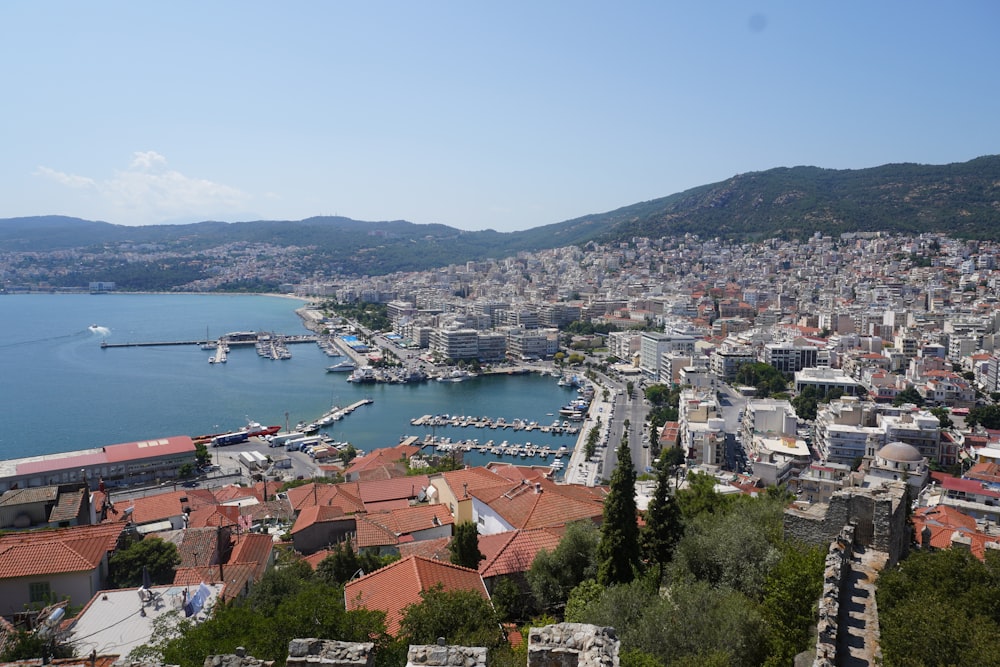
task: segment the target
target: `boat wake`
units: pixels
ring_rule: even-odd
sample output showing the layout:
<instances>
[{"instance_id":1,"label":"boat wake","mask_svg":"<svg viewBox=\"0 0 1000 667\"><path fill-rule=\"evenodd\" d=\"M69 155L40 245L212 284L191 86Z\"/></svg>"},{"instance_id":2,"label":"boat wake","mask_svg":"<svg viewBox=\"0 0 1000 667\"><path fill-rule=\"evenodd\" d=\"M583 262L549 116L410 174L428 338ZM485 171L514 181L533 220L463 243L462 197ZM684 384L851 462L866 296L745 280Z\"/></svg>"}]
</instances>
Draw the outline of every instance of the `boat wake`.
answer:
<instances>
[{"instance_id":1,"label":"boat wake","mask_svg":"<svg viewBox=\"0 0 1000 667\"><path fill-rule=\"evenodd\" d=\"M104 336L110 334L110 328L102 326L95 324L93 324L88 327L88 329L91 333Z\"/></svg>"}]
</instances>

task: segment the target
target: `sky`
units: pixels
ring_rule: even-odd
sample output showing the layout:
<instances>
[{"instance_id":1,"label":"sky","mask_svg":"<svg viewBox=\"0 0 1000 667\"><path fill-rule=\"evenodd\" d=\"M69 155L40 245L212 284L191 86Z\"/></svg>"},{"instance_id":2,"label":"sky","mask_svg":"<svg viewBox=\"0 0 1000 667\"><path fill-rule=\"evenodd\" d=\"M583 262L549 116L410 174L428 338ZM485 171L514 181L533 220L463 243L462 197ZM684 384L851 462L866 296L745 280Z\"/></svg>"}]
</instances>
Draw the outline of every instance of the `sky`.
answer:
<instances>
[{"instance_id":1,"label":"sky","mask_svg":"<svg viewBox=\"0 0 1000 667\"><path fill-rule=\"evenodd\" d=\"M129 225L270 219L296 220L319 215L443 224L466 230L517 231L619 208L754 171L802 165L855 170L899 162L945 164L1000 153L1000 3L993 0L838 1L593 2L581 0L479 2L346 0L279 2L240 0L150 2L5 0L0 7L0 218L56 214Z\"/></svg>"}]
</instances>

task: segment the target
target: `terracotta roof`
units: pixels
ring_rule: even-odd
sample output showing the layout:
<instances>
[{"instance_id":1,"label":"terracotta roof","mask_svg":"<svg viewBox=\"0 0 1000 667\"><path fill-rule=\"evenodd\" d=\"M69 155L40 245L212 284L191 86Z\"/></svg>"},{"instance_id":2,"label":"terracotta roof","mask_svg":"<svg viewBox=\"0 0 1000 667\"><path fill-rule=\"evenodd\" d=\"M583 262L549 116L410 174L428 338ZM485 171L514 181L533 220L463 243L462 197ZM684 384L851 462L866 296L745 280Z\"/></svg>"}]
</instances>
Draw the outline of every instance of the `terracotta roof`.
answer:
<instances>
[{"instance_id":1,"label":"terracotta roof","mask_svg":"<svg viewBox=\"0 0 1000 667\"><path fill-rule=\"evenodd\" d=\"M450 537L435 538L435 539L415 541L398 545L401 559L411 555L416 555L435 560L450 561L450 552L447 547L452 538Z\"/></svg>"},{"instance_id":2,"label":"terracotta roof","mask_svg":"<svg viewBox=\"0 0 1000 667\"><path fill-rule=\"evenodd\" d=\"M238 520L241 514L241 508L237 506L215 505L207 505L193 510L189 516L188 528L195 528L229 526L234 526L238 524Z\"/></svg>"},{"instance_id":3,"label":"terracotta roof","mask_svg":"<svg viewBox=\"0 0 1000 667\"><path fill-rule=\"evenodd\" d=\"M603 506L596 502L581 501L562 493L558 485L548 480L541 480L534 483L522 483L502 489L494 488L479 491L474 494L478 499L486 503L514 528L526 529L556 526L582 519L600 520L603 513Z\"/></svg>"},{"instance_id":4,"label":"terracotta roof","mask_svg":"<svg viewBox=\"0 0 1000 667\"><path fill-rule=\"evenodd\" d=\"M237 536L236 541L229 558L229 563L251 563L254 567L254 579L258 580L262 577L270 563L274 547L274 542L271 535L262 533L244 533Z\"/></svg>"},{"instance_id":5,"label":"terracotta roof","mask_svg":"<svg viewBox=\"0 0 1000 667\"><path fill-rule=\"evenodd\" d=\"M539 550L553 551L558 545L560 538L558 534L542 529L521 530L480 537L480 551L488 557L479 563L479 571L484 579L492 577L527 572ZM496 549L488 538L504 538L497 541Z\"/></svg>"},{"instance_id":6,"label":"terracotta roof","mask_svg":"<svg viewBox=\"0 0 1000 667\"><path fill-rule=\"evenodd\" d=\"M304 557L303 560L308 563L314 571L321 562L328 556L332 555L333 551L328 549L324 549Z\"/></svg>"},{"instance_id":7,"label":"terracotta roof","mask_svg":"<svg viewBox=\"0 0 1000 667\"><path fill-rule=\"evenodd\" d=\"M493 472L507 480L513 482L520 482L523 480L533 481L544 478L551 469L549 466L521 466L504 462L495 461L487 464L487 469Z\"/></svg>"},{"instance_id":8,"label":"terracotta roof","mask_svg":"<svg viewBox=\"0 0 1000 667\"><path fill-rule=\"evenodd\" d=\"M369 520L366 516L355 515L356 527L356 543L358 548L363 548L381 546L390 546L398 544L399 540L398 534L383 524Z\"/></svg>"},{"instance_id":9,"label":"terracotta roof","mask_svg":"<svg viewBox=\"0 0 1000 667\"><path fill-rule=\"evenodd\" d=\"M362 608L385 611L387 633L394 637L398 634L405 607L411 604L418 604L421 600L420 593L440 585L446 591L466 590L474 591L489 600L489 595L481 577L477 571L444 562L416 556L408 556L374 572L349 582L345 586L345 600L348 611Z\"/></svg>"},{"instance_id":10,"label":"terracotta roof","mask_svg":"<svg viewBox=\"0 0 1000 667\"><path fill-rule=\"evenodd\" d=\"M347 518L343 510L338 507L332 506L313 506L305 508L301 511L297 519L290 532L294 534L299 531L318 523L333 521L341 521Z\"/></svg>"},{"instance_id":11,"label":"terracotta roof","mask_svg":"<svg viewBox=\"0 0 1000 667\"><path fill-rule=\"evenodd\" d=\"M405 477L363 482L350 482L339 485L353 495L361 499L363 503L383 502L392 500L416 498L422 490L426 489L429 483L427 475L416 475Z\"/></svg>"},{"instance_id":12,"label":"terracotta roof","mask_svg":"<svg viewBox=\"0 0 1000 667\"><path fill-rule=\"evenodd\" d=\"M1000 543L1000 535L988 535L979 529L975 519L952 507L941 505L936 506L920 508L915 511L912 518L917 542L920 543L922 532L925 526L931 530L931 546L940 549L946 549L951 547L952 536L957 532L971 540L971 552L982 561L985 557L985 546L987 542Z\"/></svg>"},{"instance_id":13,"label":"terracotta roof","mask_svg":"<svg viewBox=\"0 0 1000 667\"><path fill-rule=\"evenodd\" d=\"M503 485L510 480L487 468L479 467L473 467L446 472L433 476L431 483L438 483L439 478L445 483L457 497L462 497L464 485L468 485L469 491L492 486Z\"/></svg>"},{"instance_id":14,"label":"terracotta roof","mask_svg":"<svg viewBox=\"0 0 1000 667\"><path fill-rule=\"evenodd\" d=\"M92 526L80 526L55 530L19 532L0 535L0 579L4 579L40 575L88 571L97 568L106 554L115 550L119 536L124 528L124 524L100 524Z\"/></svg>"},{"instance_id":15,"label":"terracotta roof","mask_svg":"<svg viewBox=\"0 0 1000 667\"><path fill-rule=\"evenodd\" d=\"M190 528L186 530L173 531L170 536L163 535L162 539L175 543L181 558L180 567L192 567L212 565L216 564L220 557L219 541L223 555L229 549L230 539L229 531L225 531L221 538L216 528Z\"/></svg>"},{"instance_id":16,"label":"terracotta roof","mask_svg":"<svg viewBox=\"0 0 1000 667\"><path fill-rule=\"evenodd\" d=\"M420 447L409 445L397 445L399 446L388 448L383 448L375 450L366 455L355 458L345 472L349 475L359 473L362 471L383 465L393 464L401 459L407 459L420 451Z\"/></svg>"},{"instance_id":17,"label":"terracotta roof","mask_svg":"<svg viewBox=\"0 0 1000 667\"><path fill-rule=\"evenodd\" d=\"M129 507L133 508L130 519L137 524L142 524L165 520L182 514L186 506L193 510L206 505L215 505L216 501L211 491L200 489L186 489L179 491L167 491L157 494L125 501L121 501L116 504L117 515L109 515L110 520L120 520L124 518L124 511Z\"/></svg>"},{"instance_id":18,"label":"terracotta roof","mask_svg":"<svg viewBox=\"0 0 1000 667\"><path fill-rule=\"evenodd\" d=\"M250 584L253 580L254 568L254 563L229 563L221 567L217 564L213 566L195 567L182 567L175 570L174 586L190 586L195 589L200 583L224 583L224 589L221 596L225 600L233 600L248 590Z\"/></svg>"},{"instance_id":19,"label":"terracotta roof","mask_svg":"<svg viewBox=\"0 0 1000 667\"><path fill-rule=\"evenodd\" d=\"M287 491L289 501L294 511L300 511L304 508L317 505L324 506L334 506L340 508L345 514L363 511L364 505L360 498L349 492L345 486L341 485L311 483L298 487L293 488Z\"/></svg>"}]
</instances>

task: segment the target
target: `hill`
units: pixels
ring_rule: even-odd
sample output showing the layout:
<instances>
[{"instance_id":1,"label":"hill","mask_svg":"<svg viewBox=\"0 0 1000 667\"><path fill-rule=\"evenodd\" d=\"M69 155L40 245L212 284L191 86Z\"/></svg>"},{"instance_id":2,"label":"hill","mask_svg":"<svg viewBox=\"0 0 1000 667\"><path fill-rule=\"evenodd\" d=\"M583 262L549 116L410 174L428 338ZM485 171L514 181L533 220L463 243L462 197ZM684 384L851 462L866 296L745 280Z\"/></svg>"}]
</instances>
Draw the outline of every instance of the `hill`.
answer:
<instances>
[{"instance_id":1,"label":"hill","mask_svg":"<svg viewBox=\"0 0 1000 667\"><path fill-rule=\"evenodd\" d=\"M727 180L614 210L518 232L502 233L491 230L470 232L435 224L415 224L404 220L365 222L342 217L316 217L298 221L202 222L193 224L132 227L59 216L0 219L0 251L42 252L77 248L109 252L129 247L178 254L195 254L233 244L265 244L297 250L314 269L329 273L377 275L402 270L421 270L458 262L508 256L516 253L577 244L687 234L747 241L772 237L805 238L818 231L833 235L856 231L880 231L904 233L943 232L959 237L993 238L1000 216L1000 156L986 156L962 163L943 165L893 164L862 170L833 170L814 167L779 168L737 175Z\"/></svg>"}]
</instances>

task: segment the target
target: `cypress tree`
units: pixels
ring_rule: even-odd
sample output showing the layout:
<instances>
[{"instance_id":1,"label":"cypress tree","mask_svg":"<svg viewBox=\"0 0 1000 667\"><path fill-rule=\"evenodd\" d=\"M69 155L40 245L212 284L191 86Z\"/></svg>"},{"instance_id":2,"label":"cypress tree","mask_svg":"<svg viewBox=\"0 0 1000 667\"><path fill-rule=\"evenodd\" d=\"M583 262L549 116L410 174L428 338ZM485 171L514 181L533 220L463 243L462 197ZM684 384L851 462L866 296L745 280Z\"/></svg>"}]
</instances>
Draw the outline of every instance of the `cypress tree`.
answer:
<instances>
[{"instance_id":1,"label":"cypress tree","mask_svg":"<svg viewBox=\"0 0 1000 667\"><path fill-rule=\"evenodd\" d=\"M683 532L683 527L679 505L669 491L671 480L669 466L661 463L658 471L656 491L647 508L645 526L641 529L640 538L643 556L648 563L658 564L661 580L665 565L671 561L674 549Z\"/></svg>"},{"instance_id":2,"label":"cypress tree","mask_svg":"<svg viewBox=\"0 0 1000 667\"><path fill-rule=\"evenodd\" d=\"M633 467L627 435L624 435L617 449L617 465L612 475L609 491L604 503L601 536L597 549L598 583L604 586L631 582L640 569L640 550L635 493L636 472Z\"/></svg>"},{"instance_id":3,"label":"cypress tree","mask_svg":"<svg viewBox=\"0 0 1000 667\"><path fill-rule=\"evenodd\" d=\"M455 526L453 538L448 547L451 563L472 569L478 569L479 562L485 558L478 548L478 531L476 525L470 521L460 522Z\"/></svg>"}]
</instances>

